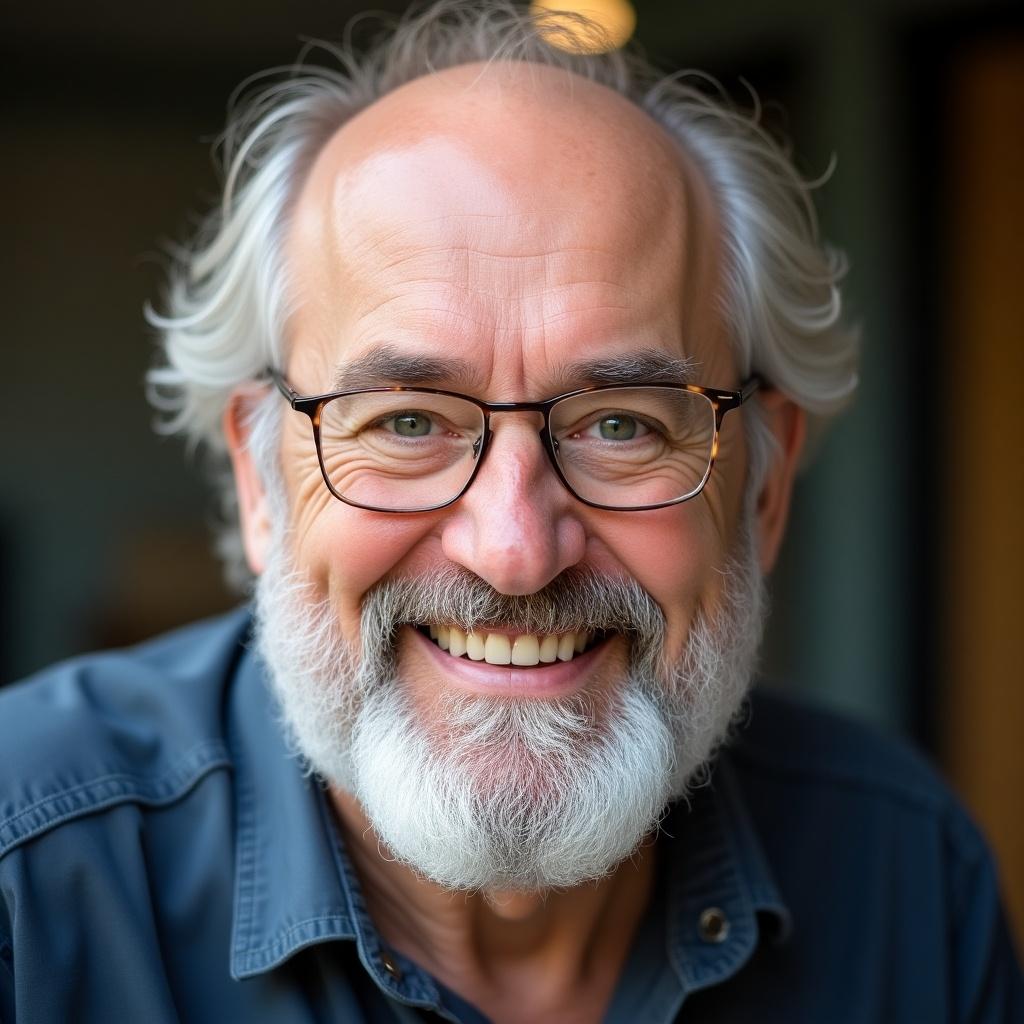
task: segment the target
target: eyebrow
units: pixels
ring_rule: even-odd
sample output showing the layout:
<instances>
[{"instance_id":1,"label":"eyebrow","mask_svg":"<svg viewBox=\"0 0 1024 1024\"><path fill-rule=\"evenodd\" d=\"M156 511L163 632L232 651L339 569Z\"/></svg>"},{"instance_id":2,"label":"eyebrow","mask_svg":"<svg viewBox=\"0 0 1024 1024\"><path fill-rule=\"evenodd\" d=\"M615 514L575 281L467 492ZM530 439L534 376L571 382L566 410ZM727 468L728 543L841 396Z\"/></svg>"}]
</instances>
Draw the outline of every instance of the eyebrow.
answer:
<instances>
[{"instance_id":1,"label":"eyebrow","mask_svg":"<svg viewBox=\"0 0 1024 1024\"><path fill-rule=\"evenodd\" d=\"M560 376L563 385L575 387L606 384L644 384L661 383L684 384L693 382L699 365L698 361L690 357L675 357L656 349L643 349L617 356L571 363L564 367Z\"/></svg>"},{"instance_id":2,"label":"eyebrow","mask_svg":"<svg viewBox=\"0 0 1024 1024\"><path fill-rule=\"evenodd\" d=\"M366 388L395 386L425 386L460 387L470 393L483 387L479 374L467 360L458 357L403 354L390 345L383 346L336 368L331 384L331 391L351 391ZM659 350L642 349L616 356L568 363L557 374L557 388L566 391L593 385L612 384L691 383L695 378L699 362L689 357L674 357Z\"/></svg>"},{"instance_id":3,"label":"eyebrow","mask_svg":"<svg viewBox=\"0 0 1024 1024\"><path fill-rule=\"evenodd\" d=\"M401 354L388 344L337 368L332 379L332 390L346 391L377 387L397 386L432 386L458 384L469 386L480 383L468 360L456 357Z\"/></svg>"}]
</instances>

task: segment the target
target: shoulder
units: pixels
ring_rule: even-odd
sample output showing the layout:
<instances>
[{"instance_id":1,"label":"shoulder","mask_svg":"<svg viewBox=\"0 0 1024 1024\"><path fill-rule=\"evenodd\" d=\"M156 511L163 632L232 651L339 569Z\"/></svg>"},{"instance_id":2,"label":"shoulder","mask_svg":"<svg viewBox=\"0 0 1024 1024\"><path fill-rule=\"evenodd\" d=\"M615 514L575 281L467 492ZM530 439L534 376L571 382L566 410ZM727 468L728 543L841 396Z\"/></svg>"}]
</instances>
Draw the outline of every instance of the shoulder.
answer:
<instances>
[{"instance_id":1,"label":"shoulder","mask_svg":"<svg viewBox=\"0 0 1024 1024\"><path fill-rule=\"evenodd\" d=\"M798 781L813 781L823 785L846 786L876 790L893 798L932 804L941 797L943 786L933 767L905 741L868 724L769 690L758 689L753 693L736 731L733 751L746 765Z\"/></svg>"},{"instance_id":2,"label":"shoulder","mask_svg":"<svg viewBox=\"0 0 1024 1024\"><path fill-rule=\"evenodd\" d=\"M855 992L856 1019L1019 1020L1024 990L1000 900L997 872L986 841L947 784L925 758L905 742L865 725L770 693L756 693L724 754L726 774L735 780L772 875L794 925L784 954L820 983L814 992L827 990L830 977L843 992ZM857 982L850 986L851 950L856 950ZM809 1019L830 1019L826 1013Z\"/></svg>"},{"instance_id":3,"label":"shoulder","mask_svg":"<svg viewBox=\"0 0 1024 1024\"><path fill-rule=\"evenodd\" d=\"M731 751L741 774L764 785L827 794L829 800L840 804L864 802L870 805L900 808L908 814L949 818L963 843L982 842L944 779L925 756L904 739L857 720L773 692L757 690L752 697L743 720L738 727Z\"/></svg>"},{"instance_id":4,"label":"shoulder","mask_svg":"<svg viewBox=\"0 0 1024 1024\"><path fill-rule=\"evenodd\" d=\"M188 627L134 648L91 655L65 662L0 692L0 747L5 753L0 770L0 855L65 821L126 801L158 804L175 799L209 769L227 762L221 722L224 691L248 628L248 611L240 611Z\"/></svg>"}]
</instances>

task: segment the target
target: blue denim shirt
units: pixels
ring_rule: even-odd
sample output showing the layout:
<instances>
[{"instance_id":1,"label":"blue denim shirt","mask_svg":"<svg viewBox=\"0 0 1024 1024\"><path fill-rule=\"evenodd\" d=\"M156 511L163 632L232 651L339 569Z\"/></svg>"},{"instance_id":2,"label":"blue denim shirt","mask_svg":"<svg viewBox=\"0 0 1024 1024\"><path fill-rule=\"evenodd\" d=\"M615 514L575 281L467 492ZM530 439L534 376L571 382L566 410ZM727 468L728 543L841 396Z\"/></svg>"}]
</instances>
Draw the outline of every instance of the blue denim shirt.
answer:
<instances>
[{"instance_id":1,"label":"blue denim shirt","mask_svg":"<svg viewBox=\"0 0 1024 1024\"><path fill-rule=\"evenodd\" d=\"M250 617L243 611L130 650L78 659L0 694L0 1020L7 1022L386 1022L438 1019L478 1024L484 1015L383 942L372 922L320 786L288 755L259 663L246 645ZM711 781L668 815L658 839L658 882L605 1020L617 1022L729 1022L1024 1021L1024 985L1007 936L991 860L976 831L931 771L910 753L856 726L764 696L756 696L746 726L719 756Z\"/></svg>"}]
</instances>

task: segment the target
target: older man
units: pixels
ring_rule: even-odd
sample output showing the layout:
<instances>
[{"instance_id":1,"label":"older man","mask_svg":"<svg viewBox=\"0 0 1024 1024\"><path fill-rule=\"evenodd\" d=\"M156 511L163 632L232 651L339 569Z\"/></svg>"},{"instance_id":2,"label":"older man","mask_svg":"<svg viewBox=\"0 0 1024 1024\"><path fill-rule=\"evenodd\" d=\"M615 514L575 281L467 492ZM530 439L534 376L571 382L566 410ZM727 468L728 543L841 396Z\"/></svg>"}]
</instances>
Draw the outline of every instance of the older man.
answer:
<instances>
[{"instance_id":1,"label":"older man","mask_svg":"<svg viewBox=\"0 0 1024 1024\"><path fill-rule=\"evenodd\" d=\"M778 552L807 416L832 412L854 387L852 339L838 324L838 261L817 243L802 183L757 126L677 81L643 83L620 58L568 57L545 45L545 30L505 6L443 6L404 26L379 51L339 72L309 69L259 95L233 128L225 200L176 284L163 328L167 359L152 380L171 423L231 458L246 563L256 577L255 608L134 650L72 663L6 695L0 727L0 1013L5 1021L599 1021L913 1021L1022 1019L1021 989L984 844L938 782L912 757L850 726L761 697L721 749L750 684L763 615L762 582Z\"/></svg>"}]
</instances>

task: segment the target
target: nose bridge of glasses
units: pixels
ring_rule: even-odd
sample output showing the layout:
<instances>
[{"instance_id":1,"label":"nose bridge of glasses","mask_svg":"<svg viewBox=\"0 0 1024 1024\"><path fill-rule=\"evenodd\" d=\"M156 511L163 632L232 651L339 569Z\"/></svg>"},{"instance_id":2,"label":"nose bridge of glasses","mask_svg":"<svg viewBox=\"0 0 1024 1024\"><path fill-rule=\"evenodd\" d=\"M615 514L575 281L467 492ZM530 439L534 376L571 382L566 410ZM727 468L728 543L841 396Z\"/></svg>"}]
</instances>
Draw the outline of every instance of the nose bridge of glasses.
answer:
<instances>
[{"instance_id":1,"label":"nose bridge of glasses","mask_svg":"<svg viewBox=\"0 0 1024 1024\"><path fill-rule=\"evenodd\" d=\"M487 422L486 431L486 451L495 456L508 472L512 460L525 461L525 465L532 463L534 468L526 473L526 477L533 477L539 467L535 460L548 464L558 473L548 431L546 413L549 407L546 403L531 402L511 403L490 403L486 406ZM478 448L474 455L481 455ZM536 448L539 439L540 449Z\"/></svg>"},{"instance_id":2,"label":"nose bridge of glasses","mask_svg":"<svg viewBox=\"0 0 1024 1024\"><path fill-rule=\"evenodd\" d=\"M485 406L486 412L488 431L492 439L497 436L496 427L500 428L503 433L509 430L515 431L518 424L520 429L527 429L543 437L546 423L546 404L530 402L511 402L509 403L489 403Z\"/></svg>"}]
</instances>

